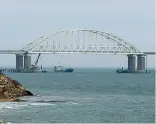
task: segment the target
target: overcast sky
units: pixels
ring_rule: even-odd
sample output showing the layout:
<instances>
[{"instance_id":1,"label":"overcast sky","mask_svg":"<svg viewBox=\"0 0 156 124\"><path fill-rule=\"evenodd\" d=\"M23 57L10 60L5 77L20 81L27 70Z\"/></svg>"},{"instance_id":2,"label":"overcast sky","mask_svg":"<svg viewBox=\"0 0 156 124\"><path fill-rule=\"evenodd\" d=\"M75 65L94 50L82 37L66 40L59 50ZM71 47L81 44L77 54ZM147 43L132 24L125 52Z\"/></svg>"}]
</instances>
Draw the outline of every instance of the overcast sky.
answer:
<instances>
[{"instance_id":1,"label":"overcast sky","mask_svg":"<svg viewBox=\"0 0 156 124\"><path fill-rule=\"evenodd\" d=\"M45 36L53 33L57 30L64 29L85 28L94 29L114 34L122 38L126 41L134 45L141 51L154 51L155 47L154 34L154 0L0 0L0 49L20 49L25 46L25 45L42 36ZM69 64L74 67L110 67L127 66L127 56L113 56L79 55L45 55L40 57L40 62L45 66L53 66L59 63L67 67ZM0 66L15 66L15 55L0 55ZM148 56L148 67L154 67L154 56ZM33 63L36 56L33 56Z\"/></svg>"}]
</instances>

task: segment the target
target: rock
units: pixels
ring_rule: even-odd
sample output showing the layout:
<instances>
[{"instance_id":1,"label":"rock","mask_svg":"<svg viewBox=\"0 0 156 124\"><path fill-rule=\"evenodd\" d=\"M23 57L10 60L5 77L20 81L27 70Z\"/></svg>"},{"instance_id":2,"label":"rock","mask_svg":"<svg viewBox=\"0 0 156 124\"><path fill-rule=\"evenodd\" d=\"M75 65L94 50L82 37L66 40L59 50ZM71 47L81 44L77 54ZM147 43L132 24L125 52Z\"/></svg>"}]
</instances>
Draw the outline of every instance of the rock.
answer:
<instances>
[{"instance_id":1,"label":"rock","mask_svg":"<svg viewBox=\"0 0 156 124\"><path fill-rule=\"evenodd\" d=\"M14 80L13 80L5 75L1 73L0 74L0 101L23 101L16 98L18 97L27 96L33 96L33 94L29 91L25 90L25 89L18 81Z\"/></svg>"},{"instance_id":2,"label":"rock","mask_svg":"<svg viewBox=\"0 0 156 124\"><path fill-rule=\"evenodd\" d=\"M25 90L27 96L33 96L33 94L29 91Z\"/></svg>"},{"instance_id":3,"label":"rock","mask_svg":"<svg viewBox=\"0 0 156 124\"><path fill-rule=\"evenodd\" d=\"M4 122L0 120L0 124L4 124Z\"/></svg>"}]
</instances>

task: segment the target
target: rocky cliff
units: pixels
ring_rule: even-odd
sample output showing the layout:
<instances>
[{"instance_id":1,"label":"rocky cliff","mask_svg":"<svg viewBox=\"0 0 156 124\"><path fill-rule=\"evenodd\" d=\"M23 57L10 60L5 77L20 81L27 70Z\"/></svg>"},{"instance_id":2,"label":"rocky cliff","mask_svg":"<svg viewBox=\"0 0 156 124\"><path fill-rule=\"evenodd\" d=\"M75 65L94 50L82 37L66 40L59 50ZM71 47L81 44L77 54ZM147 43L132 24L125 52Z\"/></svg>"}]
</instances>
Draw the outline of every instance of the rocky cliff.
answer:
<instances>
[{"instance_id":1,"label":"rocky cliff","mask_svg":"<svg viewBox=\"0 0 156 124\"><path fill-rule=\"evenodd\" d=\"M5 74L0 73L0 101L21 101L17 98L19 97L26 96L32 96L33 94L29 91L25 90L24 88L18 81L14 80L13 80L5 75Z\"/></svg>"}]
</instances>

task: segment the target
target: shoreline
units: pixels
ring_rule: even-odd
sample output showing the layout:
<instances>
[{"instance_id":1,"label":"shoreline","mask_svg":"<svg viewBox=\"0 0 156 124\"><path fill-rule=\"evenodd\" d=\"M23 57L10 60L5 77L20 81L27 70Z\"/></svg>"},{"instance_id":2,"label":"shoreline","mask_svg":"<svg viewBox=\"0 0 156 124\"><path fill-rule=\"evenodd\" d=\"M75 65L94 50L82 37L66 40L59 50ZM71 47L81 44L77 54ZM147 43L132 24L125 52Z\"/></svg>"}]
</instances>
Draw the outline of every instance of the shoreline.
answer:
<instances>
[{"instance_id":1,"label":"shoreline","mask_svg":"<svg viewBox=\"0 0 156 124\"><path fill-rule=\"evenodd\" d=\"M26 102L26 100L23 100L15 98L7 98L5 99L0 99L0 102Z\"/></svg>"}]
</instances>

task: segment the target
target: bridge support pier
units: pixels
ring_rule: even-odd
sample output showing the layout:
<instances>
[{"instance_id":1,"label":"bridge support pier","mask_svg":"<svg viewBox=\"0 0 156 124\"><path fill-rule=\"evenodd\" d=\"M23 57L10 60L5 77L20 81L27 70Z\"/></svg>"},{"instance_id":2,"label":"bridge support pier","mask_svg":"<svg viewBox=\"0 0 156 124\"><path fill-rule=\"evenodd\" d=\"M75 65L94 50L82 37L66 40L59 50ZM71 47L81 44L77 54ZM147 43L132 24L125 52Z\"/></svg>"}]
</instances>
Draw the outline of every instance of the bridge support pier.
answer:
<instances>
[{"instance_id":1,"label":"bridge support pier","mask_svg":"<svg viewBox=\"0 0 156 124\"><path fill-rule=\"evenodd\" d=\"M145 55L137 55L137 71L145 71Z\"/></svg>"},{"instance_id":2,"label":"bridge support pier","mask_svg":"<svg viewBox=\"0 0 156 124\"><path fill-rule=\"evenodd\" d=\"M23 55L17 54L16 55L16 70L19 71L22 69L23 69Z\"/></svg>"},{"instance_id":3,"label":"bridge support pier","mask_svg":"<svg viewBox=\"0 0 156 124\"><path fill-rule=\"evenodd\" d=\"M134 55L128 55L128 71L133 72L135 71L136 65L136 56Z\"/></svg>"},{"instance_id":4,"label":"bridge support pier","mask_svg":"<svg viewBox=\"0 0 156 124\"><path fill-rule=\"evenodd\" d=\"M16 68L17 72L22 72L24 69L24 72L28 72L30 70L31 66L31 56L29 55L23 55L25 56L18 54L16 54Z\"/></svg>"},{"instance_id":5,"label":"bridge support pier","mask_svg":"<svg viewBox=\"0 0 156 124\"><path fill-rule=\"evenodd\" d=\"M30 70L31 66L31 56L29 55L25 55L24 58L24 70L28 72Z\"/></svg>"}]
</instances>

